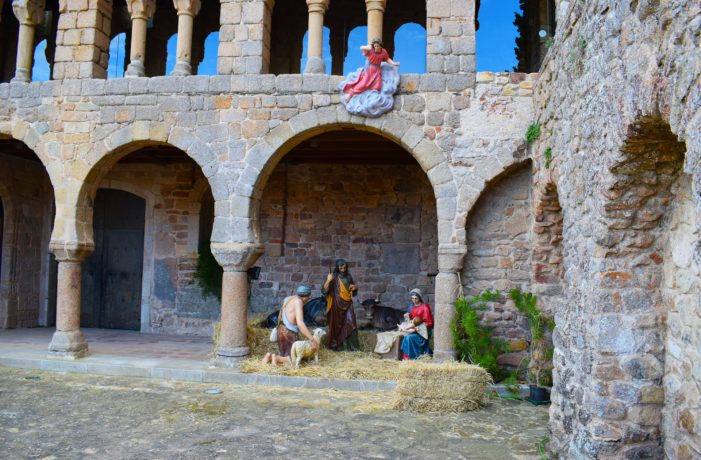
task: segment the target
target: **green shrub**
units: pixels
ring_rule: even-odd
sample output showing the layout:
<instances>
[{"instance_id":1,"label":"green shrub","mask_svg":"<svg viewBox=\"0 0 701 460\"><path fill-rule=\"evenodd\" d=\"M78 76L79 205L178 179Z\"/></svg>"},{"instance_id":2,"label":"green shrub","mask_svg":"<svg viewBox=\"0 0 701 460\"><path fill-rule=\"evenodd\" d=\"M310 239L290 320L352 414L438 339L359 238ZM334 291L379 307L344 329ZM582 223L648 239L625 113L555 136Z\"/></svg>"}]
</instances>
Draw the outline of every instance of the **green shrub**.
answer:
<instances>
[{"instance_id":1,"label":"green shrub","mask_svg":"<svg viewBox=\"0 0 701 460\"><path fill-rule=\"evenodd\" d=\"M195 278L202 291L203 298L209 295L216 297L221 302L221 297L223 270L214 257L211 250L209 243L199 245L197 264L196 269Z\"/></svg>"},{"instance_id":2,"label":"green shrub","mask_svg":"<svg viewBox=\"0 0 701 460\"><path fill-rule=\"evenodd\" d=\"M550 382L552 378L551 373L551 369L548 368L553 358L553 348L546 336L546 332L554 330L555 324L553 319L543 314L537 307L537 297L531 293L524 293L518 289L513 289L509 291L509 297L514 301L516 308L524 314L529 322L531 333L530 358L528 369L529 376L532 382L537 386Z\"/></svg>"},{"instance_id":3,"label":"green shrub","mask_svg":"<svg viewBox=\"0 0 701 460\"><path fill-rule=\"evenodd\" d=\"M525 138L528 143L532 143L534 142L540 137L541 133L541 125L537 123L535 123L530 125L527 129L525 136Z\"/></svg>"},{"instance_id":4,"label":"green shrub","mask_svg":"<svg viewBox=\"0 0 701 460\"><path fill-rule=\"evenodd\" d=\"M492 375L493 379L498 380L503 376L503 371L497 366L497 357L507 351L507 345L505 341L492 336L493 328L481 325L479 312L487 308L487 302L493 301L501 297L501 292L488 289L479 295L467 298L461 297L455 301L456 317L451 323L451 331L453 336L454 344L459 360L482 366Z\"/></svg>"},{"instance_id":5,"label":"green shrub","mask_svg":"<svg viewBox=\"0 0 701 460\"><path fill-rule=\"evenodd\" d=\"M544 165L546 169L549 169L550 163L551 165L552 155L552 149L549 147L547 147L544 152L544 159L545 157Z\"/></svg>"}]
</instances>

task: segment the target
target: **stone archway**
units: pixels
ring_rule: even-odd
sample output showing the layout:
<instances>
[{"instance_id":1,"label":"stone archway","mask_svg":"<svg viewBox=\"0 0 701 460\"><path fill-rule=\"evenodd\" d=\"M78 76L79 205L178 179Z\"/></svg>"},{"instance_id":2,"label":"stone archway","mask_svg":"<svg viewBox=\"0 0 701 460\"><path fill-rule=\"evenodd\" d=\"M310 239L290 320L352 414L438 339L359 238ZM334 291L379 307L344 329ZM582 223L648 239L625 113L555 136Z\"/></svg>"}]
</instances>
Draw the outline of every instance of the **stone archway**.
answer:
<instances>
[{"instance_id":1,"label":"stone archway","mask_svg":"<svg viewBox=\"0 0 701 460\"><path fill-rule=\"evenodd\" d=\"M265 244L266 252L258 263L262 269L260 280L252 286L251 308L255 311L271 311L300 283L309 284L317 297L324 277L337 258L347 259L355 281L360 286L359 299L378 298L386 305L401 308L406 305L409 290L417 286L427 294L427 299L433 305L434 278L438 271L438 246L436 201L432 187L425 173L408 152L397 144L375 133L349 128L321 133L296 145L279 161L261 192L260 207L257 218L261 226L261 243Z\"/></svg>"}]
</instances>

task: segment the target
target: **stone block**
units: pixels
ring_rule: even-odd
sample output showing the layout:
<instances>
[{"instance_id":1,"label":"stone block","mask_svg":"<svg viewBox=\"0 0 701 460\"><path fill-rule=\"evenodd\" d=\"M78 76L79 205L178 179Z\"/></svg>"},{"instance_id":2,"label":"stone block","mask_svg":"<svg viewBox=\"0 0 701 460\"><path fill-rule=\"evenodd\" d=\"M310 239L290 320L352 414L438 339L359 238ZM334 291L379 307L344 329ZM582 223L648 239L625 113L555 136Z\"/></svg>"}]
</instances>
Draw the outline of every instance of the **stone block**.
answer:
<instances>
[{"instance_id":1,"label":"stone block","mask_svg":"<svg viewBox=\"0 0 701 460\"><path fill-rule=\"evenodd\" d=\"M302 75L287 74L277 75L276 84L277 91L281 94L296 94L302 91L302 83L303 85Z\"/></svg>"}]
</instances>

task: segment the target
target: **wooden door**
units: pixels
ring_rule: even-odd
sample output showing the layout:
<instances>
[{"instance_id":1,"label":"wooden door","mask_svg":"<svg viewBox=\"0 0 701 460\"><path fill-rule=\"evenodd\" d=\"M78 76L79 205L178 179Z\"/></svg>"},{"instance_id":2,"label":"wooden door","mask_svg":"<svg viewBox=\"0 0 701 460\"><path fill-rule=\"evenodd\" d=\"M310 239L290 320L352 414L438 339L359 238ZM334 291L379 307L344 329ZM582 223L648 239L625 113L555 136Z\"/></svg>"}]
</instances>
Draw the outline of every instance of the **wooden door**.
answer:
<instances>
[{"instance_id":1,"label":"wooden door","mask_svg":"<svg viewBox=\"0 0 701 460\"><path fill-rule=\"evenodd\" d=\"M81 326L118 329L140 330L141 291L142 287L145 213L145 201L133 194L119 190L101 189L96 194L93 219L95 250L85 261L83 267Z\"/></svg>"}]
</instances>

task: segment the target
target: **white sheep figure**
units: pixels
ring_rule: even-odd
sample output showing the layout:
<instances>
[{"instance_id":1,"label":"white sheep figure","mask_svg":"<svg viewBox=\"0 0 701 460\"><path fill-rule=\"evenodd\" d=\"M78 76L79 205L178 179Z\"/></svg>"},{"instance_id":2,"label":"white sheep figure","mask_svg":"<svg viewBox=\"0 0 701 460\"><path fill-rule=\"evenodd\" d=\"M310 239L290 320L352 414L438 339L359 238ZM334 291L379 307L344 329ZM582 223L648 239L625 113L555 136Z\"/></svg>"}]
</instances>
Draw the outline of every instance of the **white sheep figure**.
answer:
<instances>
[{"instance_id":1,"label":"white sheep figure","mask_svg":"<svg viewBox=\"0 0 701 460\"><path fill-rule=\"evenodd\" d=\"M299 368L302 359L306 357L307 358L314 356L315 363L318 363L318 348L315 352L312 348L311 342L308 340L299 340L294 342L291 348L290 359L295 368ZM324 329L320 328L316 328L313 332L313 338L320 344L326 333Z\"/></svg>"}]
</instances>

